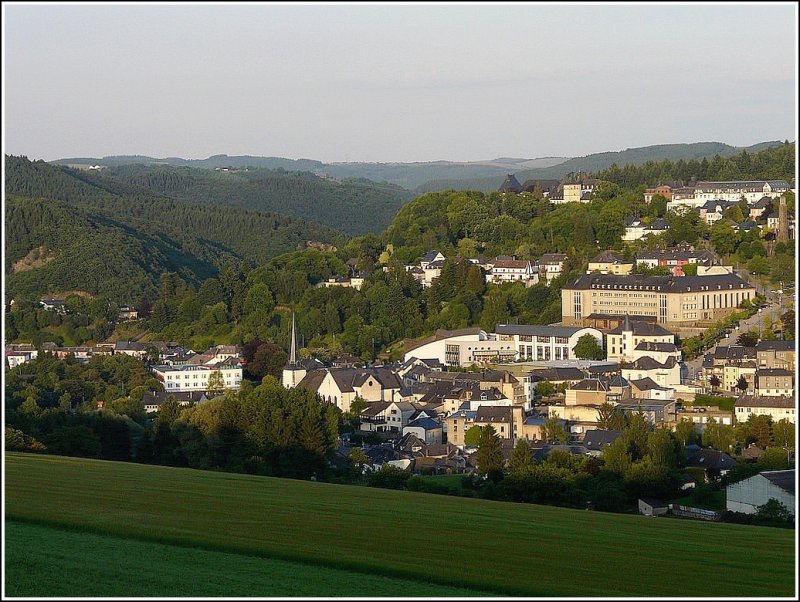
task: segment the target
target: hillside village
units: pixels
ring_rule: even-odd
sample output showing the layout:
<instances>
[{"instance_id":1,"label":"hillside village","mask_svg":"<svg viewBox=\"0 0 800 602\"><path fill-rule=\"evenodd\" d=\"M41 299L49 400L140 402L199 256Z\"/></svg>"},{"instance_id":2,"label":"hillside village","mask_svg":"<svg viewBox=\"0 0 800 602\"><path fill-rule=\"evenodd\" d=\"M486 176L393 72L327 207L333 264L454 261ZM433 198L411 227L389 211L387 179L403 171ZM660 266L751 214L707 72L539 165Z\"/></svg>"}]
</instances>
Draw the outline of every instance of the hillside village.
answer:
<instances>
[{"instance_id":1,"label":"hillside village","mask_svg":"<svg viewBox=\"0 0 800 602\"><path fill-rule=\"evenodd\" d=\"M634 416L696 442L686 446L684 491L719 481L739 463L757 462L760 456L782 445L772 433L743 446L729 437L711 447L709 432L760 421L770 427L796 424L795 346L786 315L793 310L793 290L766 290L749 274L726 264L713 249L680 242L670 247L603 249L588 261L586 273L561 287L561 321L550 324L497 323L491 328L438 329L429 337L403 340L402 360L369 362L344 354L326 362L302 352L293 314L288 352L280 383L287 389L305 389L351 418L352 430L340 432L336 454L341 459L358 457L361 473L378 473L388 465L415 474L481 474L479 447L482 432L496 435L506 465L522 440L534 461L542 462L554 451L582 458L599 458L621 435ZM142 395L143 410L155 417L170 399L186 408L242 388L247 364L240 347L224 344L194 351L173 341L115 340L88 346L62 347L53 344L6 344L6 370L14 369L43 355L86 362L95 356L127 355L144 361L157 386ZM770 180L753 182L702 182L659 184L645 191L645 201L696 213L710 225L724 219L733 229L760 229L769 248L794 240L794 221L785 204L788 182ZM487 286L517 283L548 286L563 273L568 253L546 253L534 258L508 256L461 258L479 268ZM504 195L539 189L552 204L589 202L597 182L578 173L558 182L519 182L510 174L499 190ZM404 269L422 290L430 287L440 278L447 256L433 248ZM738 482L728 486L727 510L753 514L768 499L754 500L765 489ZM626 218L623 242L634 243L670 228L666 221ZM350 287L359 290L370 275L355 260L348 262L349 276L332 276L316 285L321 288ZM794 470L790 473L762 473L779 491L778 498L794 513ZM640 499L641 512L658 515L673 507L662 500ZM41 297L42 310L65 314L64 298ZM116 322L137 322L137 308L118 306ZM688 357L682 340L714 334ZM683 504L674 512L703 519L702 509ZM793 467L794 443L783 441L784 453Z\"/></svg>"}]
</instances>

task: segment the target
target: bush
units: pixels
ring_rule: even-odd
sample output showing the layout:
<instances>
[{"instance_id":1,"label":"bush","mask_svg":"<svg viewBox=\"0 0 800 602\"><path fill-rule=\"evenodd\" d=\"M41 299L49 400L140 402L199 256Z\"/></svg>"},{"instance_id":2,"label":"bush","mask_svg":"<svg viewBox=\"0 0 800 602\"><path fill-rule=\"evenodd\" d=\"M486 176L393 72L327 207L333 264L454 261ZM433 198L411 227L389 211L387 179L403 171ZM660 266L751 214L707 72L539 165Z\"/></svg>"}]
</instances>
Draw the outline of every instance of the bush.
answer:
<instances>
[{"instance_id":1,"label":"bush","mask_svg":"<svg viewBox=\"0 0 800 602\"><path fill-rule=\"evenodd\" d=\"M385 464L377 471L366 476L366 485L372 487L395 489L405 489L407 483L411 477L411 473L394 465Z\"/></svg>"}]
</instances>

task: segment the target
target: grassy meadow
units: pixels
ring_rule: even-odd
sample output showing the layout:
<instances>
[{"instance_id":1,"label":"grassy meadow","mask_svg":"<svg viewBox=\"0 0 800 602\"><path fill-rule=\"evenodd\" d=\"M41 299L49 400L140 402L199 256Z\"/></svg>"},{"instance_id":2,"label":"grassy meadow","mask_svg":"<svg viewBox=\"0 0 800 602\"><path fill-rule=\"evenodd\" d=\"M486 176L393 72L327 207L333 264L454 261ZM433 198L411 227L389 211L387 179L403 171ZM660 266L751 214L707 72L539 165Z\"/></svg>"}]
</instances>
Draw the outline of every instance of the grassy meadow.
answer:
<instances>
[{"instance_id":1,"label":"grassy meadow","mask_svg":"<svg viewBox=\"0 0 800 602\"><path fill-rule=\"evenodd\" d=\"M332 569L475 590L487 595L618 597L622 596L737 597L794 596L795 586L795 531L781 529L606 513L244 475L10 452L5 457L7 527L17 522L87 534L153 543L304 564L304 577ZM326 579L319 579L319 596L338 595ZM12 529L6 539L8 553L21 548ZM6 574L9 578L20 557L6 554ZM173 561L170 571L182 575L189 563ZM154 580L151 595L165 595ZM26 542L25 528L15 531ZM391 596L407 595L400 587Z\"/></svg>"},{"instance_id":2,"label":"grassy meadow","mask_svg":"<svg viewBox=\"0 0 800 602\"><path fill-rule=\"evenodd\" d=\"M376 575L369 575L319 566L310 567L301 563L100 535L8 520L6 524L6 594L13 597L153 597L260 597L319 596L321 591L331 597L392 597L403 591L405 597L455 597L486 596L485 592Z\"/></svg>"}]
</instances>

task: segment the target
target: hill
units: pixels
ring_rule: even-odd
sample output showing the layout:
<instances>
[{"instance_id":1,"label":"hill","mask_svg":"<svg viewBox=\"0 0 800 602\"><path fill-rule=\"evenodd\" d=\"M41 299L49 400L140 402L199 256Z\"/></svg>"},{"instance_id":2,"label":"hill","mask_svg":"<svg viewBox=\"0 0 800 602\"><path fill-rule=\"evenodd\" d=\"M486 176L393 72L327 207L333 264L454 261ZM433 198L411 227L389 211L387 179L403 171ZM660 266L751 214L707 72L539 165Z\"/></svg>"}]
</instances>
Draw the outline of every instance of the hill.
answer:
<instances>
[{"instance_id":1,"label":"hill","mask_svg":"<svg viewBox=\"0 0 800 602\"><path fill-rule=\"evenodd\" d=\"M791 596L795 582L794 533L789 530L604 513L246 475L73 458L9 453L5 457L6 520L66 528L79 532L304 563L310 578L314 578L315 565L521 596L753 596ZM465 555L466 570L453 570L453 557ZM645 570L630 570L645 556L652 559ZM173 561L167 570L181 573L185 568ZM46 566L47 571L59 573L59 566ZM6 545L21 545L6 538Z\"/></svg>"},{"instance_id":2,"label":"hill","mask_svg":"<svg viewBox=\"0 0 800 602\"><path fill-rule=\"evenodd\" d=\"M593 173L613 166L640 165L650 161L661 161L666 159L672 161L711 158L715 156L730 157L745 150L749 153L753 153L770 148L781 146L784 142L778 141L759 143L749 147L742 148L716 142L707 142L684 144L655 145L628 149L622 151L597 153L571 159L553 166L533 169L516 170L515 175L520 182L530 179L560 179L572 172ZM503 176L477 178L473 179L446 179L429 181L414 190L419 193L432 192L450 189L465 190L477 190L485 192L497 191L503 181Z\"/></svg>"},{"instance_id":3,"label":"hill","mask_svg":"<svg viewBox=\"0 0 800 602\"><path fill-rule=\"evenodd\" d=\"M6 156L6 236L5 259L6 291L9 296L37 296L65 290L82 290L95 294L108 295L122 303L137 303L144 294L153 292L162 272L177 272L188 281L196 284L215 274L225 261L263 262L273 257L305 247L308 240L342 245L347 236L326 227L279 215L180 202L158 197L135 185L105 179L95 180L88 174L19 157Z\"/></svg>"}]
</instances>

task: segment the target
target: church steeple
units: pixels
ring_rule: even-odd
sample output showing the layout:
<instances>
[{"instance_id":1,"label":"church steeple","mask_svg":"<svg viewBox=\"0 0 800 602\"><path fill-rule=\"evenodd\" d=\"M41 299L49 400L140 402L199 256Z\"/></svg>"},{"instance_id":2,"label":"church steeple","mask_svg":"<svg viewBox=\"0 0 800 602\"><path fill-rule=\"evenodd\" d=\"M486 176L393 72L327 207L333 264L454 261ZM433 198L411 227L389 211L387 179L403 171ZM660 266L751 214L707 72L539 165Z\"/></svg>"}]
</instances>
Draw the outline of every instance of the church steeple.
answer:
<instances>
[{"instance_id":1,"label":"church steeple","mask_svg":"<svg viewBox=\"0 0 800 602\"><path fill-rule=\"evenodd\" d=\"M292 317L291 338L289 354L286 365L283 370L282 379L282 383L284 387L291 388L296 386L305 376L307 371L301 362L297 345L297 340L295 316L293 312Z\"/></svg>"},{"instance_id":2,"label":"church steeple","mask_svg":"<svg viewBox=\"0 0 800 602\"><path fill-rule=\"evenodd\" d=\"M289 356L287 366L294 366L298 365L300 360L299 355L297 350L296 333L296 329L295 316L293 312L292 316L292 320L291 339Z\"/></svg>"}]
</instances>

